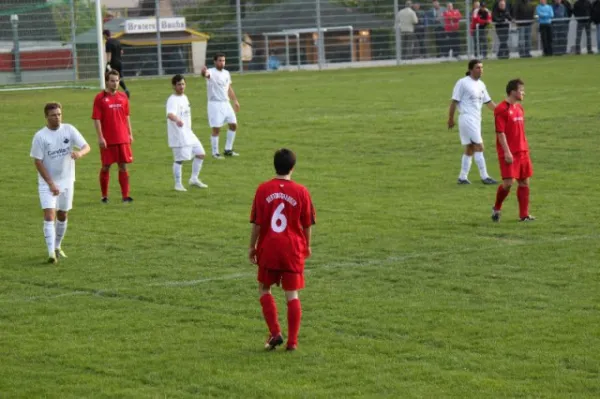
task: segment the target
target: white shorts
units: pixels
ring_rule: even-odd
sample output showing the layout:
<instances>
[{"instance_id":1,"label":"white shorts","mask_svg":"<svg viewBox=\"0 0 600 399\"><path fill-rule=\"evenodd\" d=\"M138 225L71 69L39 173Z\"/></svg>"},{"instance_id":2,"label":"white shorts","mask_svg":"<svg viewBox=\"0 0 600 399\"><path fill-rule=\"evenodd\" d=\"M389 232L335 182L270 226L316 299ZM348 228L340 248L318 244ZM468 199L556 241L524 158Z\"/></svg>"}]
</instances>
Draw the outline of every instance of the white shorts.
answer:
<instances>
[{"instance_id":1,"label":"white shorts","mask_svg":"<svg viewBox=\"0 0 600 399\"><path fill-rule=\"evenodd\" d=\"M48 185L44 183L44 185L38 187L40 201L42 209L57 209L61 211L68 211L72 209L73 200L74 192L74 185L72 184L68 187L64 188L59 186L60 192L58 196L53 195Z\"/></svg>"},{"instance_id":2,"label":"white shorts","mask_svg":"<svg viewBox=\"0 0 600 399\"><path fill-rule=\"evenodd\" d=\"M201 143L199 141L195 146L173 147L172 149L175 162L187 161L192 160L195 156L200 155L205 155L205 151Z\"/></svg>"},{"instance_id":3,"label":"white shorts","mask_svg":"<svg viewBox=\"0 0 600 399\"><path fill-rule=\"evenodd\" d=\"M467 118L459 117L459 122L458 124L460 140L462 145L477 144L483 143L481 132L481 121Z\"/></svg>"},{"instance_id":4,"label":"white shorts","mask_svg":"<svg viewBox=\"0 0 600 399\"><path fill-rule=\"evenodd\" d=\"M228 101L219 102L217 101L209 101L207 106L208 114L208 120L210 128L219 128L226 124L237 124L237 118L232 106Z\"/></svg>"}]
</instances>

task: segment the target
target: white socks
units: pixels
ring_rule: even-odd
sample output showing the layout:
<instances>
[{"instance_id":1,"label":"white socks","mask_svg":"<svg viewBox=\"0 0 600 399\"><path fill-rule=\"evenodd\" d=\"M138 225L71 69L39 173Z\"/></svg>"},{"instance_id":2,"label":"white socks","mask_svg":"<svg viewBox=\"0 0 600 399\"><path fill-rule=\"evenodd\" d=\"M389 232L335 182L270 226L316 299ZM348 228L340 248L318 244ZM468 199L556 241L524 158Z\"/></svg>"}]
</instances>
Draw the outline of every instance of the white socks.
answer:
<instances>
[{"instance_id":1,"label":"white socks","mask_svg":"<svg viewBox=\"0 0 600 399\"><path fill-rule=\"evenodd\" d=\"M58 220L56 221L55 232L55 249L61 248L61 244L64 237L66 233L68 220L66 220L62 222Z\"/></svg>"},{"instance_id":2,"label":"white socks","mask_svg":"<svg viewBox=\"0 0 600 399\"><path fill-rule=\"evenodd\" d=\"M471 166L473 157L465 154L463 154L462 158L461 167L461 171L458 179L465 180L469 177L468 176Z\"/></svg>"},{"instance_id":3,"label":"white socks","mask_svg":"<svg viewBox=\"0 0 600 399\"><path fill-rule=\"evenodd\" d=\"M54 221L44 221L43 230L48 251L50 257L55 257L55 252L56 234L55 225Z\"/></svg>"},{"instance_id":4,"label":"white socks","mask_svg":"<svg viewBox=\"0 0 600 399\"><path fill-rule=\"evenodd\" d=\"M212 153L213 155L218 154L219 154L219 136L212 136L211 134L211 141Z\"/></svg>"},{"instance_id":5,"label":"white socks","mask_svg":"<svg viewBox=\"0 0 600 399\"><path fill-rule=\"evenodd\" d=\"M203 159L198 158L194 157L192 165L192 173L191 178L195 180L198 180L200 172L202 168L203 163Z\"/></svg>"},{"instance_id":6,"label":"white socks","mask_svg":"<svg viewBox=\"0 0 600 399\"><path fill-rule=\"evenodd\" d=\"M181 185L182 183L181 179L182 173L182 165L175 162L174 164L173 162L173 174L176 186L177 185Z\"/></svg>"},{"instance_id":7,"label":"white socks","mask_svg":"<svg viewBox=\"0 0 600 399\"><path fill-rule=\"evenodd\" d=\"M236 132L231 130L227 130L227 135L225 147L225 151L232 151L233 149L233 145L235 138Z\"/></svg>"},{"instance_id":8,"label":"white socks","mask_svg":"<svg viewBox=\"0 0 600 399\"><path fill-rule=\"evenodd\" d=\"M480 176L482 180L489 178L486 167L485 159L483 153L484 152L475 152L474 154L474 158L480 172Z\"/></svg>"}]
</instances>

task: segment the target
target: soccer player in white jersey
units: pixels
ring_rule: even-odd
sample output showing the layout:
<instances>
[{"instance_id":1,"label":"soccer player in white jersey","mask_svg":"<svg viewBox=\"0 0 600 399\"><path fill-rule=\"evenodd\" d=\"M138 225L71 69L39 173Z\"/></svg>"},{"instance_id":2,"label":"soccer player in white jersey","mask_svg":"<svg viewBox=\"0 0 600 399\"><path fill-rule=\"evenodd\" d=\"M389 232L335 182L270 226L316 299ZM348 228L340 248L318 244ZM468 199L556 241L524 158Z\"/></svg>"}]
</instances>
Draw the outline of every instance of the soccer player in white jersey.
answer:
<instances>
[{"instance_id":1,"label":"soccer player in white jersey","mask_svg":"<svg viewBox=\"0 0 600 399\"><path fill-rule=\"evenodd\" d=\"M38 188L39 196L44 215L43 231L49 255L48 262L56 264L59 257L66 257L61 247L67 228L67 214L72 207L74 191L75 171L75 160L79 159L90 151L90 147L79 131L72 125L62 123L62 108L61 104L54 102L45 105L44 111L47 122L46 126L37 132L34 137L30 154L38 172Z\"/></svg>"},{"instance_id":2,"label":"soccer player in white jersey","mask_svg":"<svg viewBox=\"0 0 600 399\"><path fill-rule=\"evenodd\" d=\"M480 80L483 73L483 65L481 61L475 59L469 61L466 76L458 80L453 90L451 103L449 109L448 128L452 129L455 125L454 117L457 106L460 112L459 119L459 134L461 143L465 149L462 159L461 170L458 179L458 184L470 184L468 178L473 156L479 169L483 184L498 184L495 180L488 175L484 155L483 139L481 133L481 110L484 103L492 112L496 105L489 96L485 84Z\"/></svg>"},{"instance_id":3,"label":"soccer player in white jersey","mask_svg":"<svg viewBox=\"0 0 600 399\"><path fill-rule=\"evenodd\" d=\"M168 99L166 105L168 136L168 144L172 149L174 157L173 170L176 191L187 191L182 182L182 163L193 159L191 177L189 181L189 185L201 188L207 188L208 186L199 180L199 176L205 155L204 148L192 129L192 124L190 103L187 96L184 93L186 86L185 77L180 74L176 74L171 80L174 92Z\"/></svg>"},{"instance_id":4,"label":"soccer player in white jersey","mask_svg":"<svg viewBox=\"0 0 600 399\"><path fill-rule=\"evenodd\" d=\"M212 156L217 159L223 159L219 151L219 133L221 128L224 124L228 124L228 129L224 154L226 156L240 156L233 149L233 144L235 139L237 128L237 121L236 112L239 112L240 106L232 86L231 75L225 68L226 58L223 53L217 53L213 58L215 67L208 69L205 65L202 69L201 74L207 80L208 112L208 119L212 132L211 138ZM233 103L233 107L231 106L230 99Z\"/></svg>"}]
</instances>

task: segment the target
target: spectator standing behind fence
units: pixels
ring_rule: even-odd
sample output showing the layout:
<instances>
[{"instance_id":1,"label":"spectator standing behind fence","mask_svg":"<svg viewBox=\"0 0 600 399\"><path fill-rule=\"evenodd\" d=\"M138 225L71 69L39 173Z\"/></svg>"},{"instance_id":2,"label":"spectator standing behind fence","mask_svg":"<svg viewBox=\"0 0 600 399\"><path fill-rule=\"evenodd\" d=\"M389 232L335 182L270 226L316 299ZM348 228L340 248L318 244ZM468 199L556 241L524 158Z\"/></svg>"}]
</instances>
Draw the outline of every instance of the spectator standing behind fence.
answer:
<instances>
[{"instance_id":1,"label":"spectator standing behind fence","mask_svg":"<svg viewBox=\"0 0 600 399\"><path fill-rule=\"evenodd\" d=\"M399 27L401 35L401 46L402 60L413 59L413 50L415 38L415 25L419 22L415 12L412 8L412 3L410 0L405 2L405 8L398 12L397 17L397 24Z\"/></svg>"},{"instance_id":2,"label":"spectator standing behind fence","mask_svg":"<svg viewBox=\"0 0 600 399\"><path fill-rule=\"evenodd\" d=\"M435 39L435 43L437 50L437 56L442 57L444 52L446 39L446 35L444 30L443 15L445 9L439 5L439 1L435 0L432 3L432 9L427 12L426 18L426 25L432 28L434 35Z\"/></svg>"},{"instance_id":3,"label":"spectator standing behind fence","mask_svg":"<svg viewBox=\"0 0 600 399\"><path fill-rule=\"evenodd\" d=\"M483 2L475 15L472 19L471 26L471 34L474 38L475 47L475 51L480 58L486 58L487 54L487 27L492 20L491 14Z\"/></svg>"},{"instance_id":4,"label":"spectator standing behind fence","mask_svg":"<svg viewBox=\"0 0 600 399\"><path fill-rule=\"evenodd\" d=\"M552 39L553 55L557 56L563 55L567 53L567 48L569 24L567 8L564 5L562 0L554 0L554 3L552 7L554 15L552 31Z\"/></svg>"},{"instance_id":5,"label":"spectator standing behind fence","mask_svg":"<svg viewBox=\"0 0 600 399\"><path fill-rule=\"evenodd\" d=\"M576 39L576 53L581 55L581 45L582 31L586 30L586 39L587 53L592 54L591 26L592 5L589 0L577 0L573 6L573 14L577 20ZM597 4L599 0L595 0Z\"/></svg>"},{"instance_id":6,"label":"spectator standing behind fence","mask_svg":"<svg viewBox=\"0 0 600 399\"><path fill-rule=\"evenodd\" d=\"M552 56L552 20L554 17L554 13L552 7L547 4L547 0L540 0L540 4L537 5L535 13L537 15L544 56Z\"/></svg>"},{"instance_id":7,"label":"spectator standing behind fence","mask_svg":"<svg viewBox=\"0 0 600 399\"><path fill-rule=\"evenodd\" d=\"M447 3L447 8L443 15L444 17L444 27L447 37L447 48L444 52L444 56L448 55L448 51L452 50L452 56L458 58L460 51L460 41L459 28L460 22L462 15L459 10L454 8L452 3Z\"/></svg>"},{"instance_id":8,"label":"spectator standing behind fence","mask_svg":"<svg viewBox=\"0 0 600 399\"><path fill-rule=\"evenodd\" d=\"M534 17L534 8L530 1L531 0L516 0L513 8L512 6L513 17L517 24L519 39L519 56L522 58L527 58L531 57L531 28Z\"/></svg>"},{"instance_id":9,"label":"spectator standing behind fence","mask_svg":"<svg viewBox=\"0 0 600 399\"><path fill-rule=\"evenodd\" d=\"M498 59L509 59L509 53L508 42L510 23L512 18L507 8L505 0L500 0L497 5L494 9L492 15L492 19L495 24L496 31L499 41L499 47L497 55Z\"/></svg>"},{"instance_id":10,"label":"spectator standing behind fence","mask_svg":"<svg viewBox=\"0 0 600 399\"><path fill-rule=\"evenodd\" d=\"M596 32L597 54L600 54L600 0L596 0L593 5L592 7L591 16L591 20L595 25L596 23Z\"/></svg>"},{"instance_id":11,"label":"spectator standing behind fence","mask_svg":"<svg viewBox=\"0 0 600 399\"><path fill-rule=\"evenodd\" d=\"M425 45L425 40L426 32L425 23L426 19L425 17L425 13L420 7L420 3L414 3L412 8L415 12L417 16L418 22L415 26L415 44L414 53L417 58L426 58L427 52Z\"/></svg>"}]
</instances>

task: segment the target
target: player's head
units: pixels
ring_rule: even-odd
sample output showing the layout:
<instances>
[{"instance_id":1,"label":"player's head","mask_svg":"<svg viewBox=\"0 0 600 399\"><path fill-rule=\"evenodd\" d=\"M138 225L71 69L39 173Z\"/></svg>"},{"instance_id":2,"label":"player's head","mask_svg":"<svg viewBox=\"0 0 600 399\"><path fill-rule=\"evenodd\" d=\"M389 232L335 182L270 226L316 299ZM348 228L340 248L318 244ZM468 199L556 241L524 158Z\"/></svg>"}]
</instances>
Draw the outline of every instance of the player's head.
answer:
<instances>
[{"instance_id":1,"label":"player's head","mask_svg":"<svg viewBox=\"0 0 600 399\"><path fill-rule=\"evenodd\" d=\"M60 103L56 102L51 102L46 104L44 108L44 112L47 122L47 126L53 130L57 129L60 125L62 121L62 107Z\"/></svg>"},{"instance_id":2,"label":"player's head","mask_svg":"<svg viewBox=\"0 0 600 399\"><path fill-rule=\"evenodd\" d=\"M114 70L108 71L105 75L105 81L107 90L113 93L117 91L119 86L120 76L119 72L113 69Z\"/></svg>"},{"instance_id":3,"label":"player's head","mask_svg":"<svg viewBox=\"0 0 600 399\"><path fill-rule=\"evenodd\" d=\"M477 59L473 59L469 61L468 66L468 71L466 72L466 76L470 76L472 78L476 80L480 79L483 73L483 65L481 61Z\"/></svg>"},{"instance_id":4,"label":"player's head","mask_svg":"<svg viewBox=\"0 0 600 399\"><path fill-rule=\"evenodd\" d=\"M226 57L224 53L216 53L213 58L213 59L215 66L218 70L222 70L225 66L226 61Z\"/></svg>"},{"instance_id":5,"label":"player's head","mask_svg":"<svg viewBox=\"0 0 600 399\"><path fill-rule=\"evenodd\" d=\"M186 84L184 76L181 74L177 74L172 77L171 81L175 92L179 95L183 94L185 90Z\"/></svg>"},{"instance_id":6,"label":"player's head","mask_svg":"<svg viewBox=\"0 0 600 399\"><path fill-rule=\"evenodd\" d=\"M522 101L524 97L525 93L524 87L524 83L521 79L517 78L509 81L506 87L506 92L508 97L516 101Z\"/></svg>"},{"instance_id":7,"label":"player's head","mask_svg":"<svg viewBox=\"0 0 600 399\"><path fill-rule=\"evenodd\" d=\"M276 151L274 157L274 164L275 170L277 175L282 176L289 175L292 171L296 163L296 156L293 151L283 148Z\"/></svg>"},{"instance_id":8,"label":"player's head","mask_svg":"<svg viewBox=\"0 0 600 399\"><path fill-rule=\"evenodd\" d=\"M104 31L103 29L103 34L104 38L109 38L111 37L111 33L110 30L106 29Z\"/></svg>"}]
</instances>

